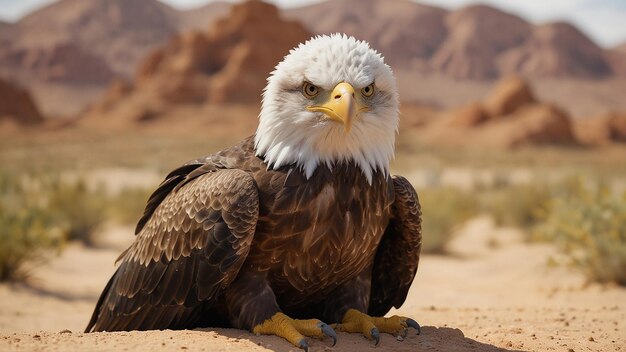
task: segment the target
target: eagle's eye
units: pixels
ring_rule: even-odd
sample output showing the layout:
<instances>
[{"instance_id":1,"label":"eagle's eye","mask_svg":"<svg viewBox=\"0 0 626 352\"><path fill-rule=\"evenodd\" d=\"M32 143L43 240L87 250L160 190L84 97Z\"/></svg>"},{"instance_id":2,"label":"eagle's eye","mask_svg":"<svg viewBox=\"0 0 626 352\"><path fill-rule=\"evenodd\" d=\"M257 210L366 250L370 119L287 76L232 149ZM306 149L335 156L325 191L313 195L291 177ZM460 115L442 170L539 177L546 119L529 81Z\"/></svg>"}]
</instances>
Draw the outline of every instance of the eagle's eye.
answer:
<instances>
[{"instance_id":1,"label":"eagle's eye","mask_svg":"<svg viewBox=\"0 0 626 352\"><path fill-rule=\"evenodd\" d=\"M304 82L303 86L302 87L302 91L304 96L310 99L313 98L319 94L319 90L318 87L308 82Z\"/></svg>"},{"instance_id":2,"label":"eagle's eye","mask_svg":"<svg viewBox=\"0 0 626 352\"><path fill-rule=\"evenodd\" d=\"M374 93L375 89L374 88L374 83L371 83L371 84L361 89L361 92L363 96L367 97L371 97Z\"/></svg>"}]
</instances>

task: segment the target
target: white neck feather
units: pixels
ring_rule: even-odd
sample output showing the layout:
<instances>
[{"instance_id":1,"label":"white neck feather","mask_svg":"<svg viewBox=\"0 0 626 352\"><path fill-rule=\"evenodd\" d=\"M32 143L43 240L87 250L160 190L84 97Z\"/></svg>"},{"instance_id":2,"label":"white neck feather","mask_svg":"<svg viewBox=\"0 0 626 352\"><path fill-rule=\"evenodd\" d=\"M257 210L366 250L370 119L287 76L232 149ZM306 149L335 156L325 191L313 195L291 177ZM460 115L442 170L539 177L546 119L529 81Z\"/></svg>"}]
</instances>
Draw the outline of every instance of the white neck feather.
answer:
<instances>
[{"instance_id":1,"label":"white neck feather","mask_svg":"<svg viewBox=\"0 0 626 352\"><path fill-rule=\"evenodd\" d=\"M270 169L277 169L286 165L295 164L303 170L308 179L320 164L332 168L335 164L352 162L359 168L371 184L373 174L378 170L388 176L390 162L394 156L395 137L398 129L398 98L393 74L380 55L370 48L368 44L343 35L318 36L292 50L271 74L264 92L259 124L255 138L256 154L264 159ZM378 96L373 101L369 111L359 114L350 131L346 133L342 125L332 121L321 119L320 113L306 111L306 105L310 102L300 93L299 88L305 80L325 89L331 89L340 82L347 82L359 89L375 81Z\"/></svg>"}]
</instances>

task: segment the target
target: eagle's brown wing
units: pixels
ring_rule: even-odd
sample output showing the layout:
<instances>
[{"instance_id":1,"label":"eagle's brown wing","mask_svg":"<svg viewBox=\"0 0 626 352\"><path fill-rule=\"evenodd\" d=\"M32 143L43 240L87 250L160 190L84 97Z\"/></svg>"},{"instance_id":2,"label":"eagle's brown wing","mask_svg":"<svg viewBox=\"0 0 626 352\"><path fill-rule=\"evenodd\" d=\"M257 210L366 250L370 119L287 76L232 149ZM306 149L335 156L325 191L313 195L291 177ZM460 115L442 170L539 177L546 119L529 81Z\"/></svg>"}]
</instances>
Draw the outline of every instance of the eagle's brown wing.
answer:
<instances>
[{"instance_id":1,"label":"eagle's brown wing","mask_svg":"<svg viewBox=\"0 0 626 352\"><path fill-rule=\"evenodd\" d=\"M417 194L413 187L404 177L394 175L393 179L395 198L392 208L392 217L377 250L372 273L371 292L368 314L372 316L382 316L388 312L392 306L398 308L404 303L410 286L415 276L417 270L421 246L421 210Z\"/></svg>"},{"instance_id":2,"label":"eagle's brown wing","mask_svg":"<svg viewBox=\"0 0 626 352\"><path fill-rule=\"evenodd\" d=\"M86 331L146 330L151 329L182 328L196 325L203 312L219 294L221 290L233 281L246 258L254 235L259 209L258 191L253 179L248 173L240 170L217 169L211 164L199 165L186 165L173 172L154 193L146 209L146 215L139 224L137 237L134 243L120 256L121 264L102 293Z\"/></svg>"}]
</instances>

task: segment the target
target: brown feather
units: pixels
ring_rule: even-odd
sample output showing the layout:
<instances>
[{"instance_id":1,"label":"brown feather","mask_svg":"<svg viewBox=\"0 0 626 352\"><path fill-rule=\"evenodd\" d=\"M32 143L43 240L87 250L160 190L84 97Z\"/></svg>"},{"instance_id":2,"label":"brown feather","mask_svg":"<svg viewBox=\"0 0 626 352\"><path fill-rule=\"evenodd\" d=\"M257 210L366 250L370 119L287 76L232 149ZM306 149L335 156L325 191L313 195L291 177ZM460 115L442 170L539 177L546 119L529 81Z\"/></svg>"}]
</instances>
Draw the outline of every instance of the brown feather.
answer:
<instances>
[{"instance_id":1,"label":"brown feather","mask_svg":"<svg viewBox=\"0 0 626 352\"><path fill-rule=\"evenodd\" d=\"M353 162L343 162L329 167L321 164L308 180L296 165L288 165L276 170L269 169L255 153L253 137L237 145L189 163L171 172L150 198L144 215L138 223L136 241L120 257L121 263L99 300L86 331L141 329L191 328L203 324L221 324L249 328L269 317L279 308L295 317L313 317L337 320L346 309L354 307L382 314L403 302L416 271L421 239L419 205L415 193L406 180L389 176L379 171L373 174L371 183Z\"/></svg>"}]
</instances>

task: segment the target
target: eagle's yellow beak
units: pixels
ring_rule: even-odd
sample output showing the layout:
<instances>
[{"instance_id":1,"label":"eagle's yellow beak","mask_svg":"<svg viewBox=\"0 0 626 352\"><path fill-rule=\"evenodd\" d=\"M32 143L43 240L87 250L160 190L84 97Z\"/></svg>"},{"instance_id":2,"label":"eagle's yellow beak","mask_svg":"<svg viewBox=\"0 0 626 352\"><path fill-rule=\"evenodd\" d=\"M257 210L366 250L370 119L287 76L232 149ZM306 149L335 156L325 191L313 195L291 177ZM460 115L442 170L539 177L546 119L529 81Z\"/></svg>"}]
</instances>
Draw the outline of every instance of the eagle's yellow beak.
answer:
<instances>
[{"instance_id":1,"label":"eagle's yellow beak","mask_svg":"<svg viewBox=\"0 0 626 352\"><path fill-rule=\"evenodd\" d=\"M337 85L329 96L326 102L320 105L314 105L307 107L307 110L315 112L322 112L332 120L343 123L347 134L350 130L355 117L361 112L369 109L359 102L355 95L355 89L348 83L342 82Z\"/></svg>"}]
</instances>

